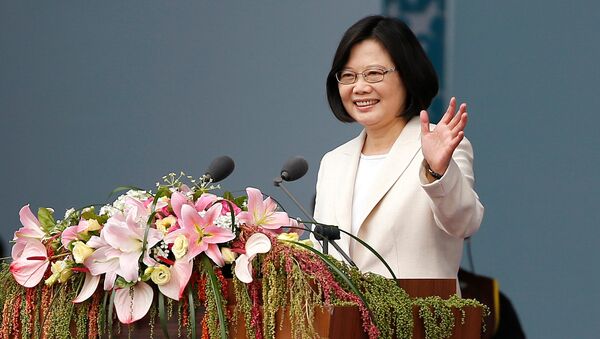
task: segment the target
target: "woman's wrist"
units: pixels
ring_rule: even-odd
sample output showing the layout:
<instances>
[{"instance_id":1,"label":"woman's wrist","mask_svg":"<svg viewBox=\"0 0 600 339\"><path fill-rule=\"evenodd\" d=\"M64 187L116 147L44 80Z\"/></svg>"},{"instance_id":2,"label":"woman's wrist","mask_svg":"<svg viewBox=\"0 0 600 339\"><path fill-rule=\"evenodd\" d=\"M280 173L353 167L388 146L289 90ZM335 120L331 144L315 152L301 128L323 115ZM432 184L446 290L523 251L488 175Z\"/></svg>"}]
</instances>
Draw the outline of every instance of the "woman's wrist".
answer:
<instances>
[{"instance_id":1,"label":"woman's wrist","mask_svg":"<svg viewBox=\"0 0 600 339\"><path fill-rule=\"evenodd\" d=\"M425 167L427 176L430 180L430 182L441 179L442 178L444 173L439 173L433 170L430 165L426 162L424 163Z\"/></svg>"}]
</instances>

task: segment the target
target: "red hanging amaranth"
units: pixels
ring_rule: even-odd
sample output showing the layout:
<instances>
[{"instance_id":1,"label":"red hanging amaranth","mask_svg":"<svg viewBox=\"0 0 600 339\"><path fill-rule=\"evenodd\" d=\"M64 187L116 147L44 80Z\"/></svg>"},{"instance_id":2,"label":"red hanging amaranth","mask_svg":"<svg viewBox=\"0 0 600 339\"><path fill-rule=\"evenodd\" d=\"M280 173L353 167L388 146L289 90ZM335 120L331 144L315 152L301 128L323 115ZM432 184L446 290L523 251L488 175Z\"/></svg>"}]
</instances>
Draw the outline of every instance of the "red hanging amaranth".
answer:
<instances>
[{"instance_id":1,"label":"red hanging amaranth","mask_svg":"<svg viewBox=\"0 0 600 339\"><path fill-rule=\"evenodd\" d=\"M95 292L92 297L92 301L90 307L88 311L88 337L93 339L99 337L98 328L98 322L99 308L101 297L101 292Z\"/></svg>"},{"instance_id":2,"label":"red hanging amaranth","mask_svg":"<svg viewBox=\"0 0 600 339\"><path fill-rule=\"evenodd\" d=\"M262 304L261 299L261 283L255 280L250 283L250 295L252 303L251 316L251 326L255 329L255 333L256 339L263 339L263 327L261 307Z\"/></svg>"}]
</instances>

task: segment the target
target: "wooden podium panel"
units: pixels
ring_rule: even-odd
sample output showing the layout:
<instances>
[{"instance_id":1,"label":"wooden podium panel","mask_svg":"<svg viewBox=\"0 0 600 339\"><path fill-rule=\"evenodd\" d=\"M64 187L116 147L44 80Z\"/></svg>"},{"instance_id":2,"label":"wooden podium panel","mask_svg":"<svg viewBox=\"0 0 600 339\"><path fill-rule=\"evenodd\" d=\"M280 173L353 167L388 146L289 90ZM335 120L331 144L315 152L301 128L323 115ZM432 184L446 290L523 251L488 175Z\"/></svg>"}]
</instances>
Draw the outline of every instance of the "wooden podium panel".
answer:
<instances>
[{"instance_id":1,"label":"wooden podium panel","mask_svg":"<svg viewBox=\"0 0 600 339\"><path fill-rule=\"evenodd\" d=\"M358 307L349 306L347 307L319 307L315 312L315 320L314 325L316 333L323 339L365 339L369 337L362 329L362 324ZM435 295L445 298L452 296L456 290L456 279L402 279L397 282L412 297L423 297ZM465 323L461 324L462 315L460 310L453 310L455 317L455 325L451 339L481 339L482 309L474 307L465 307ZM131 328L125 325L121 325L120 333L113 335L114 338L148 338L150 334L150 329L147 316L139 321ZM276 328L281 329L275 334L275 339L292 339L289 317L287 311L277 313ZM413 312L414 327L413 332L413 339L425 339L425 334L423 322L418 315L418 309L414 307ZM241 316L235 328L230 324L229 337L240 339L255 339L246 337L245 322ZM176 338L178 329L177 316L174 316L168 323L169 335ZM202 313L199 309L196 313L197 332L199 339L202 317ZM154 338L163 338L162 332L159 325L155 324L153 330ZM185 329L182 329L182 334L185 338Z\"/></svg>"}]
</instances>

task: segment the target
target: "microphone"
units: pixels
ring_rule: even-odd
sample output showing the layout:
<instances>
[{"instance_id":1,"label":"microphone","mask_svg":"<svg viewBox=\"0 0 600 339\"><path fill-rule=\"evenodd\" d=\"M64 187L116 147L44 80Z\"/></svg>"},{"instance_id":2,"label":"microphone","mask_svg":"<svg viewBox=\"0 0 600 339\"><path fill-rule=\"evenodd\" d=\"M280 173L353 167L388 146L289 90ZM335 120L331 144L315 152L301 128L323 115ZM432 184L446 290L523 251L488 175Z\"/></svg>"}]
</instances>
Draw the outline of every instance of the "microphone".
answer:
<instances>
[{"instance_id":1,"label":"microphone","mask_svg":"<svg viewBox=\"0 0 600 339\"><path fill-rule=\"evenodd\" d=\"M307 173L308 169L308 164L306 160L301 156L295 156L286 161L283 166L281 172L281 178L286 181L294 181L301 178Z\"/></svg>"},{"instance_id":2,"label":"microphone","mask_svg":"<svg viewBox=\"0 0 600 339\"><path fill-rule=\"evenodd\" d=\"M227 177L234 171L235 165L233 159L228 156L221 156L214 159L210 164L204 176L206 177L206 181L218 182L221 181Z\"/></svg>"},{"instance_id":3,"label":"microphone","mask_svg":"<svg viewBox=\"0 0 600 339\"><path fill-rule=\"evenodd\" d=\"M318 240L322 240L323 253L328 254L328 244L331 243L332 245L350 265L356 267L356 265L351 259L348 254L344 252L334 240L336 239L340 239L340 230L335 226L320 225L316 221L306 210L300 203L283 184L283 181L294 181L304 176L308 170L308 162L301 156L295 156L286 161L283 166L280 175L274 179L274 185L280 188L302 212L307 218L307 219L315 224L315 232L320 234L315 234L315 236Z\"/></svg>"}]
</instances>

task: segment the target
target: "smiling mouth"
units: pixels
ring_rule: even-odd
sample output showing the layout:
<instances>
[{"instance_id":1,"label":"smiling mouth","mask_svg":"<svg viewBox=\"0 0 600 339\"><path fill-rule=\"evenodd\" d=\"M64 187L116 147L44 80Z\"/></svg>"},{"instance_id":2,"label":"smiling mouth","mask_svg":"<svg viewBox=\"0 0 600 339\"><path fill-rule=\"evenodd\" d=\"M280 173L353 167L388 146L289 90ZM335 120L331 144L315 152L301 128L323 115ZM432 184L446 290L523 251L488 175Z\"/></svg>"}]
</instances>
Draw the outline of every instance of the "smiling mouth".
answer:
<instances>
[{"instance_id":1,"label":"smiling mouth","mask_svg":"<svg viewBox=\"0 0 600 339\"><path fill-rule=\"evenodd\" d=\"M376 104L380 101L376 99L364 99L362 100L354 100L353 103L358 107L368 107Z\"/></svg>"}]
</instances>

